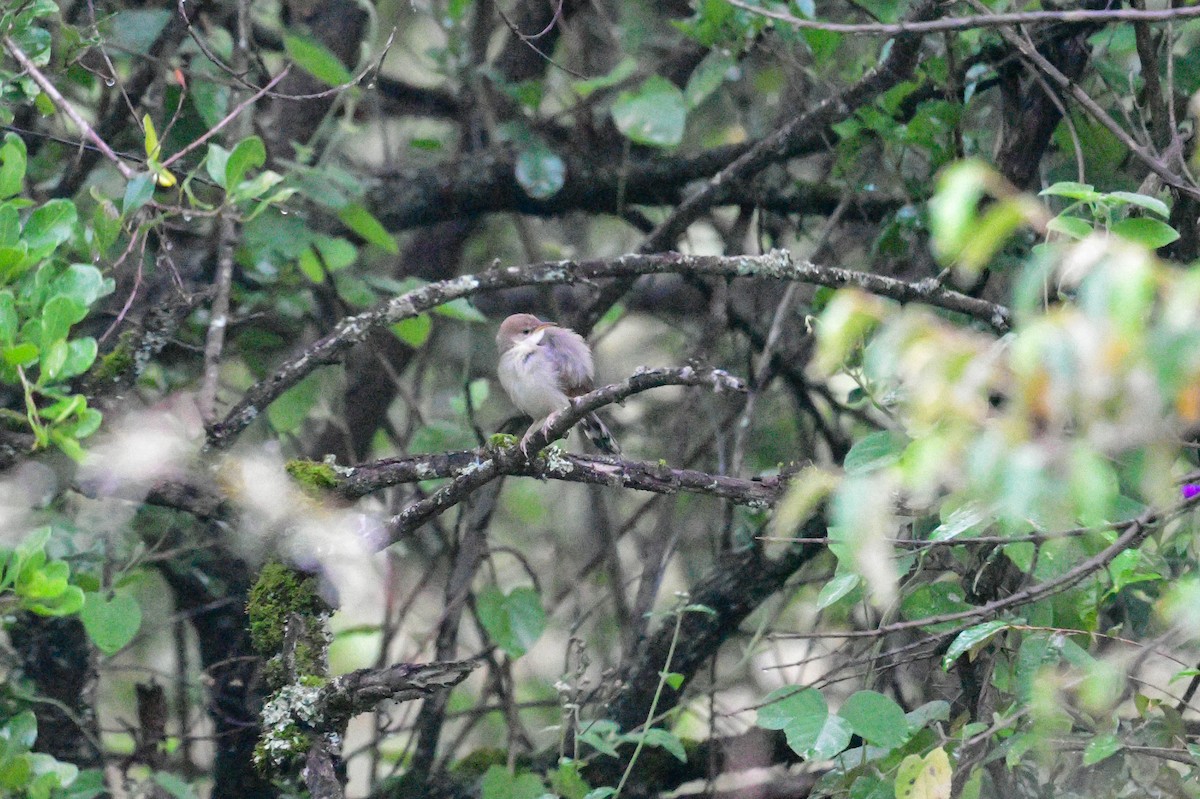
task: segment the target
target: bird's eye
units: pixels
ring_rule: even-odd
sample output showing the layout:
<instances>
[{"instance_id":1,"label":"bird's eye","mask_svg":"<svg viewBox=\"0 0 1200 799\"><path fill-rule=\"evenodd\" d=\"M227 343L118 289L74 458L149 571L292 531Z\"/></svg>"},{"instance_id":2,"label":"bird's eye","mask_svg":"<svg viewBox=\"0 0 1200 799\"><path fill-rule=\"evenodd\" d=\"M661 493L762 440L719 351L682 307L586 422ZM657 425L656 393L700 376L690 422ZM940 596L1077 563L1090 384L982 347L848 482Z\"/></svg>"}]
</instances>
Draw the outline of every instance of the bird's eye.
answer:
<instances>
[{"instance_id":1,"label":"bird's eye","mask_svg":"<svg viewBox=\"0 0 1200 799\"><path fill-rule=\"evenodd\" d=\"M532 328L526 328L521 331L523 335L527 335L531 333L532 332Z\"/></svg>"}]
</instances>

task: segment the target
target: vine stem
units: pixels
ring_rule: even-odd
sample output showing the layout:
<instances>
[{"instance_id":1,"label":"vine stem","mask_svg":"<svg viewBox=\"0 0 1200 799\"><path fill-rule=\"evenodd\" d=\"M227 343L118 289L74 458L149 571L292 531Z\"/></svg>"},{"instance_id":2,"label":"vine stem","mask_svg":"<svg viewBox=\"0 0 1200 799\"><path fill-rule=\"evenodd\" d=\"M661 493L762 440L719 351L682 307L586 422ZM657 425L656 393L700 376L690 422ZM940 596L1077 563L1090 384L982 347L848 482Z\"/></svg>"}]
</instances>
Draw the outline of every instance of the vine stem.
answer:
<instances>
[{"instance_id":1,"label":"vine stem","mask_svg":"<svg viewBox=\"0 0 1200 799\"><path fill-rule=\"evenodd\" d=\"M642 733L639 737L633 753L612 798L618 799L636 763L645 744L645 736L653 721L663 689L670 671L670 667L680 634L683 615L687 611L686 606L680 608L676 613L675 628L654 695L652 699Z\"/></svg>"}]
</instances>

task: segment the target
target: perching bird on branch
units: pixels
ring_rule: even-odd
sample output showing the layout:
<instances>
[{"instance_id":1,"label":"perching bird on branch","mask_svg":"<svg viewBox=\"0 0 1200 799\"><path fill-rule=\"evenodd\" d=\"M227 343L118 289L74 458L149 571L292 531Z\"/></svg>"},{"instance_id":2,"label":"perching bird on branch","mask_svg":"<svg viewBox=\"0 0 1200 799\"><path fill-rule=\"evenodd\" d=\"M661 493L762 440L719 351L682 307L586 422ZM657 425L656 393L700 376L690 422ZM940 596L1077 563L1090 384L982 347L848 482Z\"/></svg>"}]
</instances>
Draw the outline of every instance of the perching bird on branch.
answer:
<instances>
[{"instance_id":1,"label":"perching bird on branch","mask_svg":"<svg viewBox=\"0 0 1200 799\"><path fill-rule=\"evenodd\" d=\"M541 320L532 314L514 314L503 321L496 338L500 356L498 371L500 382L516 407L533 418L534 422L522 439L522 450L535 429L544 429L551 415L568 407L571 398L590 392L593 387L594 366L591 350L585 340L572 330ZM620 450L610 431L594 413L589 413L579 422L585 433L595 446L603 452L615 456L620 455Z\"/></svg>"}]
</instances>

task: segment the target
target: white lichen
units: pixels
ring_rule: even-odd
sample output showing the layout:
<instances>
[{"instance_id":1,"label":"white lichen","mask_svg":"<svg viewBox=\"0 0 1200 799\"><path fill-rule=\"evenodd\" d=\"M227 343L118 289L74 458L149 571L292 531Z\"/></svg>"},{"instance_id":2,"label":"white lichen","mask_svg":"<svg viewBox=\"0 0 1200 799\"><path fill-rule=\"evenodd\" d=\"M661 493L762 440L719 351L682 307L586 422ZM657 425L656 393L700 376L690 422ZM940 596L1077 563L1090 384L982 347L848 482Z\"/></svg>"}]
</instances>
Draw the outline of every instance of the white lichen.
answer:
<instances>
[{"instance_id":1,"label":"white lichen","mask_svg":"<svg viewBox=\"0 0 1200 799\"><path fill-rule=\"evenodd\" d=\"M491 459L487 459L485 460L476 460L456 472L457 476L461 476L465 477L478 471L491 463Z\"/></svg>"},{"instance_id":2,"label":"white lichen","mask_svg":"<svg viewBox=\"0 0 1200 799\"><path fill-rule=\"evenodd\" d=\"M543 454L546 466L546 471L560 475L570 474L574 469L574 465L570 460L566 458L566 452L556 444L551 444L543 450Z\"/></svg>"}]
</instances>

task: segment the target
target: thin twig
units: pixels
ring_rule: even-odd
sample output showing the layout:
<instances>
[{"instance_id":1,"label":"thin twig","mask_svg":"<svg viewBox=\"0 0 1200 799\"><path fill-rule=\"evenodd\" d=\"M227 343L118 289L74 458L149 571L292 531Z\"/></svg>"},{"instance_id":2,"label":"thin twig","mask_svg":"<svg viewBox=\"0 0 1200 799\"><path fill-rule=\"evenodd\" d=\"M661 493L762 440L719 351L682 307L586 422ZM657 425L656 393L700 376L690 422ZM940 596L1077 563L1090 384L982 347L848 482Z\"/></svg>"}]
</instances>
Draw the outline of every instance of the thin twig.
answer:
<instances>
[{"instance_id":1,"label":"thin twig","mask_svg":"<svg viewBox=\"0 0 1200 799\"><path fill-rule=\"evenodd\" d=\"M826 22L799 18L787 13L750 5L742 0L727 0L732 6L800 28L851 34L888 35L976 29L1026 24L1097 22L1113 23L1126 22L1163 22L1200 16L1200 6L1155 10L1136 10L1128 9L1037 11L994 14L989 13L966 17L944 17L939 19L922 21L902 21L890 24L880 23L851 24Z\"/></svg>"},{"instance_id":2,"label":"thin twig","mask_svg":"<svg viewBox=\"0 0 1200 799\"><path fill-rule=\"evenodd\" d=\"M56 106L73 121L87 139L91 140L104 155L114 163L119 173L127 180L131 180L135 174L94 130L87 121L83 118L10 37L6 36L2 40L5 47Z\"/></svg>"},{"instance_id":3,"label":"thin twig","mask_svg":"<svg viewBox=\"0 0 1200 799\"><path fill-rule=\"evenodd\" d=\"M203 380L198 396L197 403L202 418L207 425L215 421L215 408L219 382L221 354L223 349L228 322L236 236L236 222L231 208L220 216L218 227L218 266L216 278L216 295L212 304L210 320L205 342Z\"/></svg>"},{"instance_id":4,"label":"thin twig","mask_svg":"<svg viewBox=\"0 0 1200 799\"><path fill-rule=\"evenodd\" d=\"M167 167L201 145L231 122L249 106L262 97L268 94L270 89L285 77L291 71L291 65L289 64L263 88L237 105L230 113L198 138L162 162L161 166Z\"/></svg>"}]
</instances>

